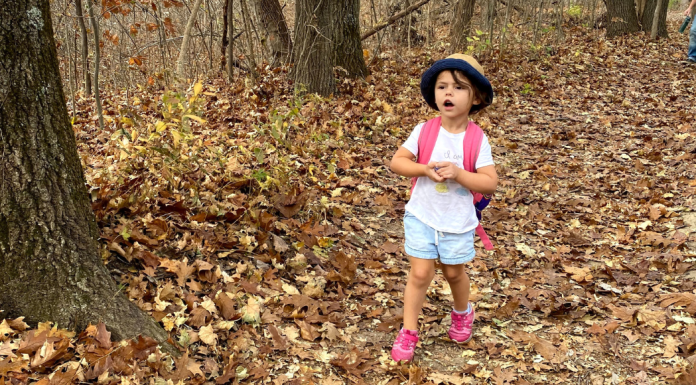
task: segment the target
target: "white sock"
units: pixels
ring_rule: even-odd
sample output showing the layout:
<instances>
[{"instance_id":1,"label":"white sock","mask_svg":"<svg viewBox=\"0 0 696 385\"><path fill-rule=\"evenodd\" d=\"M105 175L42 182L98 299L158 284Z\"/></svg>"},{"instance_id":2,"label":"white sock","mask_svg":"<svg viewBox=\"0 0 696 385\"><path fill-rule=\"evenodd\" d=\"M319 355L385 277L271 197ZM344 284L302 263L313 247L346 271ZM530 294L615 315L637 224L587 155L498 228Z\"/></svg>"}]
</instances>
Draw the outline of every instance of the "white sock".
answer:
<instances>
[{"instance_id":1,"label":"white sock","mask_svg":"<svg viewBox=\"0 0 696 385\"><path fill-rule=\"evenodd\" d=\"M453 306L453 312L457 313L455 314L465 315L471 312L471 305L470 302L467 306L467 309L463 311L460 311L456 310Z\"/></svg>"}]
</instances>

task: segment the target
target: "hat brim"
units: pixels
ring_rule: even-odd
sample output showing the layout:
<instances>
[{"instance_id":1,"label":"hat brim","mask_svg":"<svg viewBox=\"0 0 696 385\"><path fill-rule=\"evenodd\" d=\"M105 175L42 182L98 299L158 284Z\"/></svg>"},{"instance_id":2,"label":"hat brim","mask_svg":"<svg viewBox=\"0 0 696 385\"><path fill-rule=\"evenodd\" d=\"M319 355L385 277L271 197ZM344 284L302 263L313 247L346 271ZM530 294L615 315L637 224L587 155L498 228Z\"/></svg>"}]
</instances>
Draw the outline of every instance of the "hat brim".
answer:
<instances>
[{"instance_id":1,"label":"hat brim","mask_svg":"<svg viewBox=\"0 0 696 385\"><path fill-rule=\"evenodd\" d=\"M438 61L431 66L422 76L420 86L422 94L427 104L435 110L439 110L435 101L434 88L434 83L441 72L445 70L458 70L463 72L471 82L482 94L482 100L480 104L473 105L469 113L474 113L490 105L492 102L494 94L491 84L488 79L467 62L460 59L447 58Z\"/></svg>"}]
</instances>

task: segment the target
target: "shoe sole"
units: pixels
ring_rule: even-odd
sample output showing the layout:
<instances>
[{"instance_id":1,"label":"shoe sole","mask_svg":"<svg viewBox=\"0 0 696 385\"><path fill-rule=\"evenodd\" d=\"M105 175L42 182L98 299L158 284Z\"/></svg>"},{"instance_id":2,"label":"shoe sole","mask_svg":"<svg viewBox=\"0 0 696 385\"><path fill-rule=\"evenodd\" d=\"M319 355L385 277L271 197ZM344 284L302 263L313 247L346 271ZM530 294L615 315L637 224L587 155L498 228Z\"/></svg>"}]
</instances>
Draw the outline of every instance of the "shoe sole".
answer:
<instances>
[{"instance_id":1,"label":"shoe sole","mask_svg":"<svg viewBox=\"0 0 696 385\"><path fill-rule=\"evenodd\" d=\"M453 339L450 335L449 337L452 341L458 344L464 344L469 342L473 337L473 332L472 335L466 340L460 342L455 339Z\"/></svg>"}]
</instances>

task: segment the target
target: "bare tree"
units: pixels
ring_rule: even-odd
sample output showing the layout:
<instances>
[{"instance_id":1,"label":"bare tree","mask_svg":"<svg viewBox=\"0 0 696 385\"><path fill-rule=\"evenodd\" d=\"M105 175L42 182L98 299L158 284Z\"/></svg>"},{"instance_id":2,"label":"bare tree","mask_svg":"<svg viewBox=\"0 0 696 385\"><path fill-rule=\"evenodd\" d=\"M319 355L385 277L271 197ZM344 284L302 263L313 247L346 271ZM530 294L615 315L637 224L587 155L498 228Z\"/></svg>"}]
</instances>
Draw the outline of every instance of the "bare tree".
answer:
<instances>
[{"instance_id":1,"label":"bare tree","mask_svg":"<svg viewBox=\"0 0 696 385\"><path fill-rule=\"evenodd\" d=\"M99 255L97 246L98 228L90 203L75 138L66 107L61 81L48 0L6 0L0 8L0 79L0 285L0 308L4 317L24 316L30 324L52 320L64 328L82 330L90 323L104 322L116 340L134 337L141 334L148 335L160 342L167 341L168 335L157 323L123 295L113 281Z\"/></svg>"},{"instance_id":2,"label":"bare tree","mask_svg":"<svg viewBox=\"0 0 696 385\"><path fill-rule=\"evenodd\" d=\"M82 0L76 0L75 3L76 13L78 24L80 28L80 32L82 45L81 46L82 66L84 78L84 88L86 96L90 96L92 92L91 85L91 77L89 69L88 54L88 41L87 32L84 19L82 4Z\"/></svg>"},{"instance_id":3,"label":"bare tree","mask_svg":"<svg viewBox=\"0 0 696 385\"><path fill-rule=\"evenodd\" d=\"M99 25L97 20L94 15L92 0L87 0L87 7L93 31L95 47L94 50L94 93L96 109L100 130L104 130L104 123L102 107L100 94L99 83L100 54L101 50L100 48Z\"/></svg>"},{"instance_id":4,"label":"bare tree","mask_svg":"<svg viewBox=\"0 0 696 385\"><path fill-rule=\"evenodd\" d=\"M252 25L250 13L248 7L246 0L240 0L240 3L242 11L242 17L244 22L244 26L246 37L248 51L246 52L247 64L249 70L252 76L255 80L259 76L256 70L257 64L252 36Z\"/></svg>"},{"instance_id":5,"label":"bare tree","mask_svg":"<svg viewBox=\"0 0 696 385\"><path fill-rule=\"evenodd\" d=\"M223 17L224 24L223 25L222 48L222 53L229 81L233 80L234 70L233 72L234 60L233 54L234 40L234 31L233 0L225 0L223 11L224 12Z\"/></svg>"},{"instance_id":6,"label":"bare tree","mask_svg":"<svg viewBox=\"0 0 696 385\"><path fill-rule=\"evenodd\" d=\"M191 11L184 33L183 38L180 49L176 68L177 76L180 81L185 82L186 80L185 67L187 59L188 51L188 47L191 35L191 32L195 23L198 12L201 6L202 0L196 0Z\"/></svg>"}]
</instances>

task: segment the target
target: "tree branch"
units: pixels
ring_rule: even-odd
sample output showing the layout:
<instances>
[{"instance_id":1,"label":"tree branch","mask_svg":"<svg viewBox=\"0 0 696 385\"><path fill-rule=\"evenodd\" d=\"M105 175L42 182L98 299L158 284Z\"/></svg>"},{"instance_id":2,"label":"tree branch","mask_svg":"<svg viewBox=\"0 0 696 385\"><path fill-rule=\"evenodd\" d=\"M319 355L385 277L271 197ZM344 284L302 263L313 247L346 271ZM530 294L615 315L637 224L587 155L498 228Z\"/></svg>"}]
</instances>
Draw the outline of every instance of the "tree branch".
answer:
<instances>
[{"instance_id":1,"label":"tree branch","mask_svg":"<svg viewBox=\"0 0 696 385\"><path fill-rule=\"evenodd\" d=\"M429 2L431 0L421 0L402 11L390 17L387 21L382 23L375 26L370 30L366 32L361 36L361 40L364 40L380 31L385 28L393 24L398 20L406 16L417 9Z\"/></svg>"}]
</instances>

